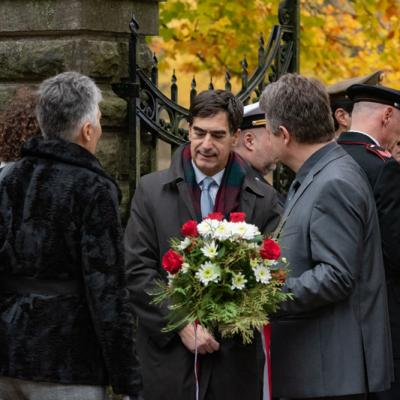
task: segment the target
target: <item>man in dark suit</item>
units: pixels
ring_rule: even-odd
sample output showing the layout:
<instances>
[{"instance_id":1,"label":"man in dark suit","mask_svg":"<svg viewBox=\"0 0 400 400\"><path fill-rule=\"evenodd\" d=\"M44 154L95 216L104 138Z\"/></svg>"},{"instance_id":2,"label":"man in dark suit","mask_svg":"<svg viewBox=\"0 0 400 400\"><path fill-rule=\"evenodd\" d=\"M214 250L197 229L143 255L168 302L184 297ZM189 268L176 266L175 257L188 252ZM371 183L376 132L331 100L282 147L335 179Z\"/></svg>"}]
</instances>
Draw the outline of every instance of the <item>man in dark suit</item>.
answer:
<instances>
[{"instance_id":1,"label":"man in dark suit","mask_svg":"<svg viewBox=\"0 0 400 400\"><path fill-rule=\"evenodd\" d=\"M274 189L259 181L247 163L232 151L238 137L243 111L242 103L228 91L207 91L198 95L192 103L189 116L189 135L190 143L179 148L175 153L169 169L147 175L141 179L132 202L131 213L125 235L126 261L130 274L130 286L133 298L133 305L139 318L138 335L138 352L143 374L145 400L186 400L195 398L194 362L195 340L195 328L197 332L197 347L200 354L199 366L200 399L260 400L262 396L264 359L260 335L249 345L243 345L238 339L227 339L221 340L202 327L189 325L175 332L165 333L161 330L166 326L168 309L151 304L149 293L157 280L166 279L166 274L161 265L161 259L170 246L170 239L179 235L182 224L190 219L199 221L213 210L228 214L233 211L241 211L247 214L246 221L257 225L262 233L270 232L277 227L280 216L280 208Z\"/></svg>"},{"instance_id":2,"label":"man in dark suit","mask_svg":"<svg viewBox=\"0 0 400 400\"><path fill-rule=\"evenodd\" d=\"M400 165L387 150L400 140L400 91L387 88L367 85L353 85L348 90L348 97L355 102L351 127L350 131L341 134L338 141L349 154L353 157L366 173L372 188L376 203L380 225L382 245L388 290L389 310L393 347L395 374L395 380L390 391L380 394L375 394L372 398L387 399L400 399L400 185Z\"/></svg>"},{"instance_id":3,"label":"man in dark suit","mask_svg":"<svg viewBox=\"0 0 400 400\"><path fill-rule=\"evenodd\" d=\"M328 96L323 86L317 81L289 73L266 87L260 102L265 112L274 152L279 159L297 174L290 190L281 223L276 232L281 242L282 252L289 262L289 276L284 288L293 295L293 299L283 303L272 328L271 354L272 360L272 387L274 396L292 399L314 398L333 399L364 399L367 392L382 390L390 386L392 363L385 282L381 247L379 243L379 227L373 196L365 175L357 163L333 140L334 131Z\"/></svg>"}]
</instances>

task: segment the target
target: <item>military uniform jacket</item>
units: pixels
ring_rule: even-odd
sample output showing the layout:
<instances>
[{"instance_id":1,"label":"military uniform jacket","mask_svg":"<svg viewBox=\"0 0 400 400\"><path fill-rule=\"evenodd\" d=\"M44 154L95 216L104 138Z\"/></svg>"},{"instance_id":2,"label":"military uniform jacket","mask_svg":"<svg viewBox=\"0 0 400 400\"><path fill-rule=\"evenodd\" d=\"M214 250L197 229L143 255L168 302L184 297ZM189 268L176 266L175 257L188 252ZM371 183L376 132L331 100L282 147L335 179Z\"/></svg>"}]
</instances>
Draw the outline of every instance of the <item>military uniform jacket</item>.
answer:
<instances>
[{"instance_id":1,"label":"military uniform jacket","mask_svg":"<svg viewBox=\"0 0 400 400\"><path fill-rule=\"evenodd\" d=\"M388 295L392 334L394 359L400 359L400 164L380 147L375 144L371 138L359 132L345 132L339 137L338 141L343 147L357 162L364 170L371 185L375 199L379 219L386 277L388 286Z\"/></svg>"},{"instance_id":2,"label":"military uniform jacket","mask_svg":"<svg viewBox=\"0 0 400 400\"><path fill-rule=\"evenodd\" d=\"M186 400L195 398L194 365L194 355L185 348L176 332L166 333L160 332L167 322L166 317L168 310L152 304L148 292L154 285L156 279L166 279L166 274L161 265L161 259L170 246L170 239L179 235L182 224L190 219L196 219L195 211L188 189L181 164L181 150L177 150L169 169L143 176L132 201L131 212L125 235L126 261L129 274L134 307L139 318L138 335L138 353L143 375L144 395L145 400ZM222 340L220 350L212 354L200 356L200 398L204 399L208 389L211 385L216 399L261 400L264 358L260 337L256 335L256 339L252 345L243 345L240 340ZM247 214L246 221L256 224L263 233L272 232L278 224L281 209L274 189L257 180L249 167L240 195L240 210Z\"/></svg>"},{"instance_id":3,"label":"military uniform jacket","mask_svg":"<svg viewBox=\"0 0 400 400\"><path fill-rule=\"evenodd\" d=\"M392 376L392 360L385 280L378 222L374 199L364 172L340 146L336 145L323 155L307 174L294 196L288 201L282 218L283 226L279 230L282 253L289 261L289 276L285 287L295 298L282 304L277 320L272 323L271 353L272 361L272 388L274 397L301 398L340 396L385 390L389 387Z\"/></svg>"}]
</instances>

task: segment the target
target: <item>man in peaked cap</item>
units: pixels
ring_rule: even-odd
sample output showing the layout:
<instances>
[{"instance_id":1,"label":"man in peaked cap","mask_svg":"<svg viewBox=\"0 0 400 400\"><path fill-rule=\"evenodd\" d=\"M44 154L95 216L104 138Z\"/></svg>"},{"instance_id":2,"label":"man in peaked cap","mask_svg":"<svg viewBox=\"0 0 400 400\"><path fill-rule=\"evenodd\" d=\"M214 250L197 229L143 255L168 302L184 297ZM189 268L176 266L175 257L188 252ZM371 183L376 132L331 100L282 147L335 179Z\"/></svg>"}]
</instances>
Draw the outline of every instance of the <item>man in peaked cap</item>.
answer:
<instances>
[{"instance_id":1,"label":"man in peaked cap","mask_svg":"<svg viewBox=\"0 0 400 400\"><path fill-rule=\"evenodd\" d=\"M271 142L266 130L266 122L265 115L261 110L259 106L259 102L252 104L244 107L244 112L243 121L241 125L241 132L238 143L235 149L236 152L249 163L256 172L260 179L264 181L264 176L276 168L276 163L272 156L271 147Z\"/></svg>"},{"instance_id":2,"label":"man in peaked cap","mask_svg":"<svg viewBox=\"0 0 400 400\"><path fill-rule=\"evenodd\" d=\"M354 103L351 126L350 130L341 134L337 142L356 160L366 173L374 194L379 219L388 293L389 314L391 327L394 361L395 379L390 390L385 392L370 395L370 399L400 399L400 238L400 165L387 151L395 142L400 140L400 91L381 86L363 85L357 84L351 86L347 91L348 96Z\"/></svg>"},{"instance_id":3,"label":"man in peaked cap","mask_svg":"<svg viewBox=\"0 0 400 400\"><path fill-rule=\"evenodd\" d=\"M351 121L351 116L354 104L347 94L346 91L349 87L355 84L362 84L379 85L383 78L383 71L379 70L365 76L353 78L341 81L333 85L328 86L327 89L330 99L332 113L334 118L335 130L335 137L337 137L343 132L349 129Z\"/></svg>"}]
</instances>

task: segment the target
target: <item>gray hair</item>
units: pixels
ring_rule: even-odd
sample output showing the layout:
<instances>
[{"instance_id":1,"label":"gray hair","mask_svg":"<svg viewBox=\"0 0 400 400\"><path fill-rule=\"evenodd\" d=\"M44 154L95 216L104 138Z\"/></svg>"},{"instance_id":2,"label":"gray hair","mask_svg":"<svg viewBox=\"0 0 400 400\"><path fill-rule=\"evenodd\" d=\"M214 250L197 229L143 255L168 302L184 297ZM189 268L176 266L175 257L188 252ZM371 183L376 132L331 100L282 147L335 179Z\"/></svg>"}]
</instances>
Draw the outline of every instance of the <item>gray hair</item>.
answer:
<instances>
[{"instance_id":1,"label":"gray hair","mask_svg":"<svg viewBox=\"0 0 400 400\"><path fill-rule=\"evenodd\" d=\"M48 139L53 138L59 138L68 141L74 141L79 133L79 130L87 121L95 125L97 122L98 104L102 101L102 96L101 92L92 79L76 72L65 72L46 80L40 85L38 93L38 101L36 109L36 114L43 136Z\"/></svg>"},{"instance_id":2,"label":"gray hair","mask_svg":"<svg viewBox=\"0 0 400 400\"><path fill-rule=\"evenodd\" d=\"M296 138L297 142L310 144L317 143L322 143L331 140L334 136L334 124L330 106L329 97L322 83L315 79L311 78L307 78L298 74L285 74L277 81L270 84L265 88L260 100L260 107L266 114L266 118L271 128L273 134L278 134L279 127L283 126Z\"/></svg>"}]
</instances>

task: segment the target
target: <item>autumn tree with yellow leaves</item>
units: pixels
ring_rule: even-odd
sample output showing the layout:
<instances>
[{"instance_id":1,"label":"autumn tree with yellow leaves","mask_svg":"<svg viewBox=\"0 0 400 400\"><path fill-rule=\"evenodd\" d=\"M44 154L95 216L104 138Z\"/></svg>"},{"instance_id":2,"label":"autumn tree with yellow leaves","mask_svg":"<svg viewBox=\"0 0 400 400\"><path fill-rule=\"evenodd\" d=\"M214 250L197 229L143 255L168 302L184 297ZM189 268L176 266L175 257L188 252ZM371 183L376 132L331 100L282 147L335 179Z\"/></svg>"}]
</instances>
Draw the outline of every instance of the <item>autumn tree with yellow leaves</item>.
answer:
<instances>
[{"instance_id":1,"label":"autumn tree with yellow leaves","mask_svg":"<svg viewBox=\"0 0 400 400\"><path fill-rule=\"evenodd\" d=\"M279 1L253 0L170 0L160 4L160 37L153 39L151 45L160 59L160 70L172 72L174 68L178 75L188 76L209 74L215 79L222 79L228 66L234 77L240 78L241 68L240 61L245 55L249 64L249 72L256 67L260 32L267 39L273 25L278 23L277 17ZM305 75L315 77L328 84L344 79L368 74L378 69L385 70L384 84L400 88L400 0L301 0L300 72Z\"/></svg>"}]
</instances>

